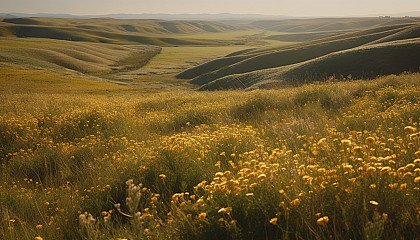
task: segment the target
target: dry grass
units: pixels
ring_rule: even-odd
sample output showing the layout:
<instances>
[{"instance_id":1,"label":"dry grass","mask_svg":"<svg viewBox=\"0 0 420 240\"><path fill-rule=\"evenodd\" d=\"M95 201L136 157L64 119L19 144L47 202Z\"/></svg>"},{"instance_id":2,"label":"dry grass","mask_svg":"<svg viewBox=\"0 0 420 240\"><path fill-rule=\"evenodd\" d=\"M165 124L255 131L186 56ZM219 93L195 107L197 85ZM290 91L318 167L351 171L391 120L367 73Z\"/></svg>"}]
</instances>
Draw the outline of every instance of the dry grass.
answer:
<instances>
[{"instance_id":1,"label":"dry grass","mask_svg":"<svg viewBox=\"0 0 420 240\"><path fill-rule=\"evenodd\" d=\"M33 239L36 235L48 239L140 239L144 238L163 239L323 239L331 237L335 239L418 239L419 217L419 106L419 74L386 77L374 80L304 86L299 88L267 91L193 92L180 91L154 94L123 94L116 92L105 94L12 94L2 93L0 104L0 150L1 172L0 197L2 204L0 210L0 236L4 239Z\"/></svg>"}]
</instances>

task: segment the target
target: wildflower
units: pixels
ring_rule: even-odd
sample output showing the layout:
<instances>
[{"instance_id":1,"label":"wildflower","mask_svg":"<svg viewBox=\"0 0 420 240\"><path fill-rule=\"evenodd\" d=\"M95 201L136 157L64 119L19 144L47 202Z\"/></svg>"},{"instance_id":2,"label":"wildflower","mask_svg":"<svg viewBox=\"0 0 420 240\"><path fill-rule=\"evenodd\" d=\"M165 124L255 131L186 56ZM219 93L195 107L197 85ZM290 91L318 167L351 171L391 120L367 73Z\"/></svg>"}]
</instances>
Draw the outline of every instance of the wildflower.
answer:
<instances>
[{"instance_id":1,"label":"wildflower","mask_svg":"<svg viewBox=\"0 0 420 240\"><path fill-rule=\"evenodd\" d=\"M82 225L87 225L92 224L97 220L89 213L85 212L79 215L79 223Z\"/></svg>"},{"instance_id":2,"label":"wildflower","mask_svg":"<svg viewBox=\"0 0 420 240\"><path fill-rule=\"evenodd\" d=\"M36 228L37 229L39 230L42 229L43 225L37 225Z\"/></svg>"},{"instance_id":3,"label":"wildflower","mask_svg":"<svg viewBox=\"0 0 420 240\"><path fill-rule=\"evenodd\" d=\"M278 219L277 218L273 218L269 220L269 223L275 225L276 224Z\"/></svg>"},{"instance_id":4,"label":"wildflower","mask_svg":"<svg viewBox=\"0 0 420 240\"><path fill-rule=\"evenodd\" d=\"M349 172L353 170L353 166L349 164L343 164L343 169L347 172Z\"/></svg>"},{"instance_id":5,"label":"wildflower","mask_svg":"<svg viewBox=\"0 0 420 240\"><path fill-rule=\"evenodd\" d=\"M341 139L341 143L346 146L351 145L351 141L347 139L343 139L342 141Z\"/></svg>"},{"instance_id":6,"label":"wildflower","mask_svg":"<svg viewBox=\"0 0 420 240\"><path fill-rule=\"evenodd\" d=\"M198 216L198 217L200 220L204 220L206 217L207 215L204 211L202 214L201 212Z\"/></svg>"},{"instance_id":7,"label":"wildflower","mask_svg":"<svg viewBox=\"0 0 420 240\"><path fill-rule=\"evenodd\" d=\"M317 143L318 146L320 147L324 147L325 145L326 138L321 138Z\"/></svg>"},{"instance_id":8,"label":"wildflower","mask_svg":"<svg viewBox=\"0 0 420 240\"><path fill-rule=\"evenodd\" d=\"M317 224L322 226L326 226L329 221L329 217L327 216L323 216L325 217L322 217L317 220Z\"/></svg>"},{"instance_id":9,"label":"wildflower","mask_svg":"<svg viewBox=\"0 0 420 240\"><path fill-rule=\"evenodd\" d=\"M407 163L406 168L409 169L414 168L416 166L412 163L408 164Z\"/></svg>"},{"instance_id":10,"label":"wildflower","mask_svg":"<svg viewBox=\"0 0 420 240\"><path fill-rule=\"evenodd\" d=\"M354 151L356 152L360 152L359 153L363 151L363 148L359 146L355 146L357 147L354 147Z\"/></svg>"},{"instance_id":11,"label":"wildflower","mask_svg":"<svg viewBox=\"0 0 420 240\"><path fill-rule=\"evenodd\" d=\"M160 173L159 178L164 179L166 179L166 175L165 174L161 174Z\"/></svg>"},{"instance_id":12,"label":"wildflower","mask_svg":"<svg viewBox=\"0 0 420 240\"><path fill-rule=\"evenodd\" d=\"M374 143L375 142L375 138L373 137L368 137L365 139L365 143L370 144Z\"/></svg>"},{"instance_id":13,"label":"wildflower","mask_svg":"<svg viewBox=\"0 0 420 240\"><path fill-rule=\"evenodd\" d=\"M403 174L403 177L412 176L413 176L413 173L409 172L407 172Z\"/></svg>"},{"instance_id":14,"label":"wildflower","mask_svg":"<svg viewBox=\"0 0 420 240\"><path fill-rule=\"evenodd\" d=\"M109 222L111 219L111 214L106 214L108 215L104 216L104 222Z\"/></svg>"},{"instance_id":15,"label":"wildflower","mask_svg":"<svg viewBox=\"0 0 420 240\"><path fill-rule=\"evenodd\" d=\"M35 240L43 240L43 238L39 236L37 236L36 235Z\"/></svg>"},{"instance_id":16,"label":"wildflower","mask_svg":"<svg viewBox=\"0 0 420 240\"><path fill-rule=\"evenodd\" d=\"M372 167L368 167L366 171L368 173L372 173L376 171L376 168L371 166Z\"/></svg>"},{"instance_id":17,"label":"wildflower","mask_svg":"<svg viewBox=\"0 0 420 240\"><path fill-rule=\"evenodd\" d=\"M294 199L296 200L292 200L291 203L292 206L299 206L301 202L299 199Z\"/></svg>"},{"instance_id":18,"label":"wildflower","mask_svg":"<svg viewBox=\"0 0 420 240\"><path fill-rule=\"evenodd\" d=\"M280 191L279 189L279 193L282 195L286 193L285 192L282 188Z\"/></svg>"},{"instance_id":19,"label":"wildflower","mask_svg":"<svg viewBox=\"0 0 420 240\"><path fill-rule=\"evenodd\" d=\"M369 200L369 203L376 206L380 204L379 203L375 201L371 200L370 202Z\"/></svg>"},{"instance_id":20,"label":"wildflower","mask_svg":"<svg viewBox=\"0 0 420 240\"><path fill-rule=\"evenodd\" d=\"M218 210L218 213L223 213L230 214L230 213L232 210L232 208L230 207L225 207L227 208L222 208Z\"/></svg>"},{"instance_id":21,"label":"wildflower","mask_svg":"<svg viewBox=\"0 0 420 240\"><path fill-rule=\"evenodd\" d=\"M418 130L414 127L412 126L411 126L406 126L404 129L404 131L409 132L414 132Z\"/></svg>"},{"instance_id":22,"label":"wildflower","mask_svg":"<svg viewBox=\"0 0 420 240\"><path fill-rule=\"evenodd\" d=\"M249 197L253 197L254 195L254 193L246 193L248 194L244 194Z\"/></svg>"},{"instance_id":23,"label":"wildflower","mask_svg":"<svg viewBox=\"0 0 420 240\"><path fill-rule=\"evenodd\" d=\"M381 170L381 174L383 174L391 171L391 168L387 166L388 167L383 167Z\"/></svg>"},{"instance_id":24,"label":"wildflower","mask_svg":"<svg viewBox=\"0 0 420 240\"><path fill-rule=\"evenodd\" d=\"M258 177L258 179L265 179L266 178L266 174L260 174Z\"/></svg>"},{"instance_id":25,"label":"wildflower","mask_svg":"<svg viewBox=\"0 0 420 240\"><path fill-rule=\"evenodd\" d=\"M416 177L414 180L414 183L420 183L420 177Z\"/></svg>"}]
</instances>

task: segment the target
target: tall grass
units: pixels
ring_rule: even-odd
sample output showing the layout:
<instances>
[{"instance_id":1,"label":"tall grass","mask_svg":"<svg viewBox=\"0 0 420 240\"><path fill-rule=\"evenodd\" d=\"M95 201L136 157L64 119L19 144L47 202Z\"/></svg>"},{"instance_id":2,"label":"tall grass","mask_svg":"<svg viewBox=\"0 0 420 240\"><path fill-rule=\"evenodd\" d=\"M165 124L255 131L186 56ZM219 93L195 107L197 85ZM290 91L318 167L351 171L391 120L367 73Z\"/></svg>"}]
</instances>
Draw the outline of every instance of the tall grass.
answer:
<instances>
[{"instance_id":1,"label":"tall grass","mask_svg":"<svg viewBox=\"0 0 420 240\"><path fill-rule=\"evenodd\" d=\"M318 84L280 90L242 92L236 91L205 93L180 92L137 95L46 94L2 94L0 108L0 153L1 173L0 196L0 235L2 239L33 239L38 236L47 239L274 239L417 239L420 225L419 198L420 150L419 139L419 74L384 77L376 80Z\"/></svg>"}]
</instances>

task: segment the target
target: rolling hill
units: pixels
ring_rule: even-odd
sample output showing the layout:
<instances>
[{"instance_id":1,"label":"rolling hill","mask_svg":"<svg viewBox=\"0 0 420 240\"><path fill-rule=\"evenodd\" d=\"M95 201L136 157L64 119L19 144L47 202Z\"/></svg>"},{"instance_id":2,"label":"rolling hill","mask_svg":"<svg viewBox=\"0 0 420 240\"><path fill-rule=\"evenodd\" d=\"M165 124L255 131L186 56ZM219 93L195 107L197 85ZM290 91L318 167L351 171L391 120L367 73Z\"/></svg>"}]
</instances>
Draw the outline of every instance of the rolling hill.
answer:
<instances>
[{"instance_id":1,"label":"rolling hill","mask_svg":"<svg viewBox=\"0 0 420 240\"><path fill-rule=\"evenodd\" d=\"M420 70L420 38L406 40L401 40L392 42L370 45L332 53L324 56L300 63L280 67L254 71L247 73L229 75L203 85L199 90L212 90L233 89L248 88L252 89L259 88L274 88L295 86L316 81L323 81L327 79L337 79L346 80L366 78L374 78L380 75L398 74L407 71L411 71L415 72Z\"/></svg>"},{"instance_id":2,"label":"rolling hill","mask_svg":"<svg viewBox=\"0 0 420 240\"><path fill-rule=\"evenodd\" d=\"M398 73L405 71L418 71L420 64L420 52L418 40L420 36L420 24L414 23L373 28L310 41L279 48L255 49L234 54L215 60L185 71L177 76L180 78L189 79L191 83L199 85L201 90L260 87L262 82L283 82L293 86L292 80L303 77L298 82L320 81L332 76L350 75L360 78L368 78L383 74ZM406 43L407 39L414 39ZM403 60L406 54L407 59ZM370 61L365 62L366 58ZM334 64L339 62L343 64ZM269 84L272 86L277 84Z\"/></svg>"},{"instance_id":3,"label":"rolling hill","mask_svg":"<svg viewBox=\"0 0 420 240\"><path fill-rule=\"evenodd\" d=\"M55 70L71 70L83 73L93 74L95 73L115 71L137 67L146 61L145 56L151 57L159 52L160 48L156 46L143 45L131 46L122 46L99 43L75 42L47 39L26 39L0 38L0 65L12 65L29 68L41 68ZM129 60L135 56L136 60Z\"/></svg>"},{"instance_id":4,"label":"rolling hill","mask_svg":"<svg viewBox=\"0 0 420 240\"><path fill-rule=\"evenodd\" d=\"M161 48L157 46L145 45L122 45L99 43L66 41L62 40L33 38L0 38L0 91L24 92L39 91L44 92L85 91L120 90L129 89L126 82L108 77L111 74L115 75L124 73L141 67L148 63L153 57L161 52Z\"/></svg>"},{"instance_id":5,"label":"rolling hill","mask_svg":"<svg viewBox=\"0 0 420 240\"><path fill-rule=\"evenodd\" d=\"M255 21L249 24L250 27L262 28L268 31L272 31L292 33L311 32L329 31L358 30L365 28L369 28L394 25L420 22L420 18L416 17L404 17L400 18L380 17L373 17L369 18L328 18L306 19L271 20L267 20Z\"/></svg>"},{"instance_id":6,"label":"rolling hill","mask_svg":"<svg viewBox=\"0 0 420 240\"><path fill-rule=\"evenodd\" d=\"M102 18L94 19L27 18L4 18L0 20L0 36L9 37L22 37L44 38L64 40L93 42L127 44L171 45L214 45L227 44L222 42L213 40L193 39L180 39L172 36L176 34L211 33L244 30L246 27L235 26L223 23L202 21L176 21L154 20L126 20Z\"/></svg>"}]
</instances>

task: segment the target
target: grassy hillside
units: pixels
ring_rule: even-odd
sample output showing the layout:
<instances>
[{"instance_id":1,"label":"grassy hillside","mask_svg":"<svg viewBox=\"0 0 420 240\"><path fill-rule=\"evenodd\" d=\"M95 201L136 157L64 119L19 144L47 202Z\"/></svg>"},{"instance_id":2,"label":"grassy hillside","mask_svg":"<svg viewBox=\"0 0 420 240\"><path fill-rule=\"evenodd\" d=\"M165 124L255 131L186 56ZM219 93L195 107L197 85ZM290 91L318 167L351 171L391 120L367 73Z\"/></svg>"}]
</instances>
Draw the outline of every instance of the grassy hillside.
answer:
<instances>
[{"instance_id":1,"label":"grassy hillside","mask_svg":"<svg viewBox=\"0 0 420 240\"><path fill-rule=\"evenodd\" d=\"M62 19L40 18L4 18L0 20L0 36L15 37L28 37L45 38L65 40L106 43L133 44L168 45L215 45L224 44L218 41L202 39L198 40L190 39L180 39L172 36L168 37L163 35L173 34L212 33L243 30L243 28L226 24L214 22L194 21L175 21L153 20L129 20L107 19Z\"/></svg>"},{"instance_id":2,"label":"grassy hillside","mask_svg":"<svg viewBox=\"0 0 420 240\"><path fill-rule=\"evenodd\" d=\"M68 82L74 79L83 79L87 81L112 82L119 84L130 85L131 88L138 89L144 88L149 89L168 89L175 87L192 88L185 80L177 80L174 76L181 71L218 57L246 48L246 46L239 45L217 46L193 46L161 47L149 45L123 45L83 42L77 42L61 40L33 38L0 38L0 81L8 81L7 85L0 86L1 91L6 87L15 91L31 91L28 87L21 88L20 80L14 81L8 79L11 75L20 77L12 79L23 79L37 83L37 88L32 83L31 87L48 90L50 81L36 81L38 74L30 74L42 69L48 80L52 76L60 75L68 78ZM28 71L20 71L24 69Z\"/></svg>"},{"instance_id":3,"label":"grassy hillside","mask_svg":"<svg viewBox=\"0 0 420 240\"><path fill-rule=\"evenodd\" d=\"M265 75L264 71L258 72L256 70L271 69L271 72L279 71L278 75L281 75L285 70L297 67L292 65L297 64L330 54L351 49L356 50L361 47L371 45L378 43L388 43L387 46L397 42L394 40L409 39L414 39L420 37L420 24L403 24L370 29L349 33L278 48L258 49L231 55L223 58L212 61L188 70L178 75L179 78L193 79L190 82L194 84L207 85L201 89L240 88L246 88L260 81L271 80L269 75ZM406 61L401 61L397 63L398 67L392 68L392 71L385 71L392 63L392 55L381 60L382 56L388 56L385 52L380 55L378 51L384 50L386 48L378 48L374 55L370 59L377 57L375 63L379 65L374 67L370 70L365 68L359 72L356 68L352 70L345 65L334 65L335 67L328 71L324 68L318 73L312 72L308 70L308 76L315 74L329 77L329 73L339 76L342 73L351 74L360 77L371 77L375 74L379 74L388 72L393 73L398 73L398 71L418 71L416 65L418 50L415 44L410 44L411 50L405 50L403 47L394 49L401 49L403 53L413 51ZM352 65L359 66L358 62L367 62L362 59L357 59L356 55L347 54L339 56L348 57L345 63L356 62ZM311 79L300 80L303 81L311 81ZM367 74L360 74L364 72Z\"/></svg>"},{"instance_id":4,"label":"grassy hillside","mask_svg":"<svg viewBox=\"0 0 420 240\"><path fill-rule=\"evenodd\" d=\"M108 82L105 80L77 74L73 72L59 71L43 69L19 68L15 66L0 66L0 95L4 96L8 94L14 94L19 93L23 94L46 93L94 93L117 92L122 92L133 91L132 87L116 84L113 82Z\"/></svg>"},{"instance_id":5,"label":"grassy hillside","mask_svg":"<svg viewBox=\"0 0 420 240\"><path fill-rule=\"evenodd\" d=\"M91 73L106 72L123 68L135 67L141 65L142 60L140 56L146 56L150 53L154 53L159 51L159 47L141 45L133 46L120 46L107 44L91 43L78 43L67 41L62 41L43 39L24 39L0 38L0 63L33 68L43 68L60 70L69 69L84 73ZM139 57L134 61L131 59L133 55Z\"/></svg>"},{"instance_id":6,"label":"grassy hillside","mask_svg":"<svg viewBox=\"0 0 420 240\"><path fill-rule=\"evenodd\" d=\"M188 70L178 75L179 78L188 79L197 78L194 82L200 83L213 80L222 76L256 70L286 65L301 62L333 52L360 46L371 42L376 41L405 30L409 28L415 28L419 25L396 25L392 26L382 27L343 34L341 35L297 44L274 48L259 48L248 51L230 55L224 58L216 60ZM414 32L419 35L418 31Z\"/></svg>"},{"instance_id":7,"label":"grassy hillside","mask_svg":"<svg viewBox=\"0 0 420 240\"><path fill-rule=\"evenodd\" d=\"M371 28L376 27L393 25L400 24L415 23L420 21L420 18L406 17L408 18L395 18L375 17L370 18L329 18L307 19L274 20L256 21L248 25L255 27L261 28L272 31L295 33L300 32L308 32L331 31L353 30L353 31L365 28Z\"/></svg>"},{"instance_id":8,"label":"grassy hillside","mask_svg":"<svg viewBox=\"0 0 420 240\"><path fill-rule=\"evenodd\" d=\"M235 88L276 88L281 87L296 86L317 81L333 80L370 79L381 75L396 74L406 71L411 72L416 72L420 71L420 38L398 41L381 44L370 45L332 53L324 56L300 63L281 67L254 71L249 73L229 75L216 80L202 86L199 90L215 90Z\"/></svg>"},{"instance_id":9,"label":"grassy hillside","mask_svg":"<svg viewBox=\"0 0 420 240\"><path fill-rule=\"evenodd\" d=\"M289 239L418 239L420 194L419 92L420 74L405 74L400 76L388 76L373 80L319 84L279 90L199 92L175 91L151 94L124 94L46 93L16 94L4 93L0 95L0 238L11 240L41 239Z\"/></svg>"},{"instance_id":10,"label":"grassy hillside","mask_svg":"<svg viewBox=\"0 0 420 240\"><path fill-rule=\"evenodd\" d=\"M276 35L271 35L267 37L265 38L269 40L274 40L290 42L303 42L308 41L325 38L338 35L345 33L345 31L322 31L318 32L312 32L296 33L292 33Z\"/></svg>"},{"instance_id":11,"label":"grassy hillside","mask_svg":"<svg viewBox=\"0 0 420 240\"><path fill-rule=\"evenodd\" d=\"M323 19L277 22L260 22L250 30L212 22L143 20L16 18L4 18L0 24L0 93L0 240L67 239L95 240L122 239L245 239L419 239L420 217L420 107L420 73L407 73L420 71L420 26L416 19L339 19L335 22ZM203 90L248 89L253 91L193 91L189 79ZM264 30L284 27L283 33ZM394 73L400 75L376 76ZM305 41L292 43L283 41Z\"/></svg>"},{"instance_id":12,"label":"grassy hillside","mask_svg":"<svg viewBox=\"0 0 420 240\"><path fill-rule=\"evenodd\" d=\"M123 87L115 84L123 84L121 81L106 77L110 74L119 74L140 68L145 65L156 55L160 53L161 47L146 45L118 45L98 43L76 42L47 39L30 39L0 38L0 91L23 92L40 92L85 91L131 89L127 86Z\"/></svg>"},{"instance_id":13,"label":"grassy hillside","mask_svg":"<svg viewBox=\"0 0 420 240\"><path fill-rule=\"evenodd\" d=\"M181 33L185 34L198 33L202 33L213 32L211 33L239 30L244 29L237 26L216 22L204 21L171 21L152 19L133 19L127 20L106 18L74 19L50 18L2 18L1 21L5 23L10 23L16 25L30 25L56 27L70 27L88 30L94 30L118 33L122 33L161 34L170 33L168 34Z\"/></svg>"}]
</instances>

